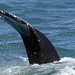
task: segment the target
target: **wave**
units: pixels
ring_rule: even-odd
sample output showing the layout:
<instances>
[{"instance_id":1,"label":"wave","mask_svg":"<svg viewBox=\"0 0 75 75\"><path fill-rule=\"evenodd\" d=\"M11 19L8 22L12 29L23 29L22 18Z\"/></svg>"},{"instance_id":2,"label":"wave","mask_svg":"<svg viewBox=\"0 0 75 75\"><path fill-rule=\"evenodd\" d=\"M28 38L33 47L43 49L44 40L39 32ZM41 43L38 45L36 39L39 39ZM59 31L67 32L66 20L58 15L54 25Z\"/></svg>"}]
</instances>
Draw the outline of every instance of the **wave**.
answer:
<instances>
[{"instance_id":1,"label":"wave","mask_svg":"<svg viewBox=\"0 0 75 75\"><path fill-rule=\"evenodd\" d=\"M17 65L11 65L13 64L9 65L5 64L7 65L5 66L0 67L0 74L2 75L6 75L4 74L9 75L75 75L75 58L68 57L60 58L62 59L58 62L51 63L39 65L38 64L30 65L29 66L28 59L23 57L18 57L23 61L25 61L23 62L27 64L25 65L19 65L15 64Z\"/></svg>"}]
</instances>

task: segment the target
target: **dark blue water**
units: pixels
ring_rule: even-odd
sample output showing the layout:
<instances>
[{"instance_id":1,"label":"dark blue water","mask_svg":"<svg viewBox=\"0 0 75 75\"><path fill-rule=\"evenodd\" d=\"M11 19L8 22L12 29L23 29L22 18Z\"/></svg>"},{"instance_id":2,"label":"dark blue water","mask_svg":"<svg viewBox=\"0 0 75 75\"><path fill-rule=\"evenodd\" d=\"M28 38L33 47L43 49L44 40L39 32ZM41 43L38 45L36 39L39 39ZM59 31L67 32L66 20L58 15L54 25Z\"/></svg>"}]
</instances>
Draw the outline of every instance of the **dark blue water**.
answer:
<instances>
[{"instance_id":1,"label":"dark blue water","mask_svg":"<svg viewBox=\"0 0 75 75\"><path fill-rule=\"evenodd\" d=\"M35 28L39 30L45 34L53 44L55 47L58 53L61 58L61 60L60 61L56 63L52 63L40 65L36 64L32 65L29 64L28 59L26 53L26 51L24 47L23 42L18 32L15 30L8 24L0 20L0 75L75 75L75 1L73 0L0 0L0 10L6 11L15 15L19 17L20 17L28 22Z\"/></svg>"}]
</instances>

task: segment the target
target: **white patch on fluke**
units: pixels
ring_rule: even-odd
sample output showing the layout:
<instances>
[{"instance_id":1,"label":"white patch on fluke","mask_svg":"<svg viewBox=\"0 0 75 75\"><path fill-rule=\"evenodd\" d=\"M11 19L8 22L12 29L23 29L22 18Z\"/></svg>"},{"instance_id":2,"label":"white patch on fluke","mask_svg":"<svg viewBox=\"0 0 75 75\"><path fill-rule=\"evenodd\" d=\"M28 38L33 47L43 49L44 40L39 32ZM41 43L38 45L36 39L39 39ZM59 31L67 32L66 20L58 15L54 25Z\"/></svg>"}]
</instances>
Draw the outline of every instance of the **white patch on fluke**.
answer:
<instances>
[{"instance_id":1,"label":"white patch on fluke","mask_svg":"<svg viewBox=\"0 0 75 75\"><path fill-rule=\"evenodd\" d=\"M37 54L35 51L34 54Z\"/></svg>"},{"instance_id":2,"label":"white patch on fluke","mask_svg":"<svg viewBox=\"0 0 75 75\"><path fill-rule=\"evenodd\" d=\"M15 17L18 17L14 15L12 15Z\"/></svg>"}]
</instances>

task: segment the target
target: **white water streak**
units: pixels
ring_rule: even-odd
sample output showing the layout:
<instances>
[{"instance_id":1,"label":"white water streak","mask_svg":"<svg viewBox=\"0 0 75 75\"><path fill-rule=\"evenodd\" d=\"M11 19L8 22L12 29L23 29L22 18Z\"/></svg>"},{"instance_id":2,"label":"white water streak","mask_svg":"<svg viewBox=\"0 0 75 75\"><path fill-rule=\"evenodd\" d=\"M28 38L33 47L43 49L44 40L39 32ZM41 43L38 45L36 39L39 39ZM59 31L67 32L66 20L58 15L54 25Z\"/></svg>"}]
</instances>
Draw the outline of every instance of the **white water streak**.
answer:
<instances>
[{"instance_id":1,"label":"white water streak","mask_svg":"<svg viewBox=\"0 0 75 75\"><path fill-rule=\"evenodd\" d=\"M0 74L2 75L6 75L4 74L9 75L75 75L75 58L66 57L62 58L61 59L59 62L55 63L51 63L40 65L36 64L32 65L28 65L29 64L27 59L23 57L20 57L20 59L21 59L25 62L23 63L27 63L28 64L23 66L24 65L17 65L17 64L14 66L12 66L8 65L7 67L7 63L5 66L1 67L0 68Z\"/></svg>"}]
</instances>

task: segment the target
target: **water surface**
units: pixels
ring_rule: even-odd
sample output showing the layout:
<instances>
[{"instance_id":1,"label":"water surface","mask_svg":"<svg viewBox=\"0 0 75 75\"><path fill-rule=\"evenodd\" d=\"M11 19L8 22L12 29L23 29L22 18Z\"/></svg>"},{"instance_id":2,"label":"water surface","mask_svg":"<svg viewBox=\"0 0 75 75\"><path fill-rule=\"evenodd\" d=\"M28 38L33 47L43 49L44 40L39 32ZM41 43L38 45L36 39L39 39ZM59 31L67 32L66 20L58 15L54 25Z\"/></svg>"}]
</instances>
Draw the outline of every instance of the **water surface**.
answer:
<instances>
[{"instance_id":1,"label":"water surface","mask_svg":"<svg viewBox=\"0 0 75 75\"><path fill-rule=\"evenodd\" d=\"M73 0L20 0L22 1L16 0L0 0L0 10L6 11L15 15L19 17L20 17L28 22L35 28L39 30L45 34L49 39L55 47L61 59L59 62L55 63L51 63L40 65L36 64L32 65L30 65L28 61L28 57L27 57L25 48L23 44L23 42L18 32L15 30L8 24L0 20L0 75L34 75L74 75L75 73L75 1Z\"/></svg>"}]
</instances>

